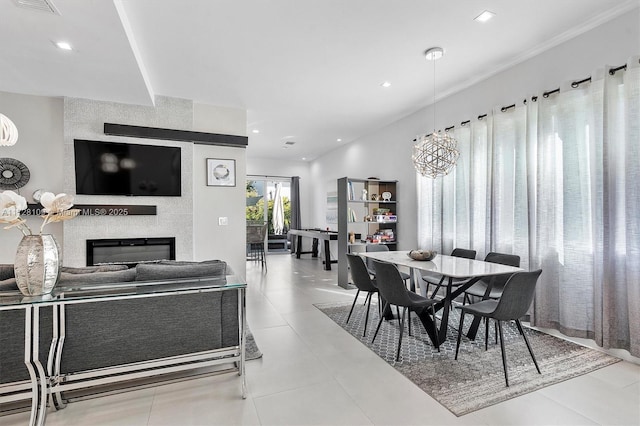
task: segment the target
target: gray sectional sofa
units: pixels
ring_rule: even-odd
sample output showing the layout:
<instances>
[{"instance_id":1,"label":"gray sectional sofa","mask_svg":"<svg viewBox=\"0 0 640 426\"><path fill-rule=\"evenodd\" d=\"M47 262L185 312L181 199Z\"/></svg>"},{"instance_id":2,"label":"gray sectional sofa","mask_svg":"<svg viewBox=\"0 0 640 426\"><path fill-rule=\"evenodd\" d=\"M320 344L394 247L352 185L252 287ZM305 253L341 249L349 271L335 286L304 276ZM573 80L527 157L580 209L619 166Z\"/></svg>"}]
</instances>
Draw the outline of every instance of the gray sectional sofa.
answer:
<instances>
[{"instance_id":1,"label":"gray sectional sofa","mask_svg":"<svg viewBox=\"0 0 640 426\"><path fill-rule=\"evenodd\" d=\"M181 294L169 297L153 297L67 305L65 309L66 335L62 354L61 373L66 374L212 350L238 345L238 294L235 290L189 294ZM133 268L117 266L77 268L63 268L58 287L132 281L149 281L182 278L220 276L233 274L224 261L187 262L160 261L156 263L140 264ZM19 310L0 311L0 394L3 385L29 380L29 375L24 363L24 310ZM52 334L52 312L50 307L41 310L40 360L45 367ZM16 290L12 265L0 265L0 292Z\"/></svg>"}]
</instances>

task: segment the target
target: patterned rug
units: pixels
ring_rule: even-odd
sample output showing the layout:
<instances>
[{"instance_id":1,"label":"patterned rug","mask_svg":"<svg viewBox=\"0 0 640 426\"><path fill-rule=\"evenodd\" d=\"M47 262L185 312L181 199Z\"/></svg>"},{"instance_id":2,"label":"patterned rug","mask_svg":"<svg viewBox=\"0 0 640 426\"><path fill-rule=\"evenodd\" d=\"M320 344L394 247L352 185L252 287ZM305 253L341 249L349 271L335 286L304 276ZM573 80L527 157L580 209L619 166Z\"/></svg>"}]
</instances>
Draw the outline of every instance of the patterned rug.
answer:
<instances>
[{"instance_id":1,"label":"patterned rug","mask_svg":"<svg viewBox=\"0 0 640 426\"><path fill-rule=\"evenodd\" d=\"M263 355L259 349L256 343L253 335L250 330L248 325L246 331L245 354L245 360L252 360L261 358Z\"/></svg>"},{"instance_id":2,"label":"patterned rug","mask_svg":"<svg viewBox=\"0 0 640 426\"><path fill-rule=\"evenodd\" d=\"M492 324L489 335L489 351L484 351L484 326L481 326L475 342L463 335L458 360L454 360L459 312L456 308L451 312L447 340L441 345L439 353L432 345L422 324L414 313L412 317L412 337L404 330L400 360L396 363L395 358L399 332L399 320L384 321L374 344L370 343L379 319L377 305L372 304L366 338L362 338L366 307L361 303L357 303L348 325L346 321L351 304L324 304L315 306L458 417L486 407L595 370L620 361L606 354L524 327L541 370L542 374L538 374L524 342L514 324L504 324L505 344L510 386L506 388L499 344L495 344L495 337ZM466 315L464 331L470 325L472 317Z\"/></svg>"}]
</instances>

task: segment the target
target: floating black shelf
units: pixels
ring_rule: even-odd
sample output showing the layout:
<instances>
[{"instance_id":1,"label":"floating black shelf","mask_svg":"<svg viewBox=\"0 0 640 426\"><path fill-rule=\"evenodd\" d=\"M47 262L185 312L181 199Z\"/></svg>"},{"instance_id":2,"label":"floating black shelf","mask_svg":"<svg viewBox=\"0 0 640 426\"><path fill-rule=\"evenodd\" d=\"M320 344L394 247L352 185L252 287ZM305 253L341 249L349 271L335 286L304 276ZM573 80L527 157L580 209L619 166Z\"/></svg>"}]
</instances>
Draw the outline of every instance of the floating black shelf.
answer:
<instances>
[{"instance_id":1,"label":"floating black shelf","mask_svg":"<svg viewBox=\"0 0 640 426\"><path fill-rule=\"evenodd\" d=\"M108 123L104 123L104 134L109 135L143 138L191 142L200 144L239 147L243 148L248 146L248 137L243 136L209 133L193 131L170 129L139 126Z\"/></svg>"},{"instance_id":2,"label":"floating black shelf","mask_svg":"<svg viewBox=\"0 0 640 426\"><path fill-rule=\"evenodd\" d=\"M157 215L157 206L153 205L121 205L99 204L74 204L73 209L79 209L80 211L79 215L88 216L119 216L142 215ZM27 209L21 212L22 215L29 216L37 216L44 215L42 204L30 204L27 205Z\"/></svg>"}]
</instances>

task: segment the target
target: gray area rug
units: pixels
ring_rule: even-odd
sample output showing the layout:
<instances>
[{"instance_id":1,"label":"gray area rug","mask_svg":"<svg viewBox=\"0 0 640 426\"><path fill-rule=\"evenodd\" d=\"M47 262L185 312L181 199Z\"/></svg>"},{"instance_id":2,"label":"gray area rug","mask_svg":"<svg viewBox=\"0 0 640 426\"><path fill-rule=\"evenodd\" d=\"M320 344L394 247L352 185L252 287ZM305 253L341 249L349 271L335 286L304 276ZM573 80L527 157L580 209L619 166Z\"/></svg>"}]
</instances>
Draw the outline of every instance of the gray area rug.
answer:
<instances>
[{"instance_id":1,"label":"gray area rug","mask_svg":"<svg viewBox=\"0 0 640 426\"><path fill-rule=\"evenodd\" d=\"M471 341L463 335L458 360L454 360L459 312L455 308L450 317L447 341L442 344L440 353L432 345L422 324L414 313L412 317L412 337L404 330L400 361L395 361L399 329L398 320L384 321L374 344L370 343L379 319L377 306L372 303L367 331L367 338L363 338L364 323L366 307L361 303L357 303L348 325L346 321L351 304L321 304L316 307L458 417L486 407L595 370L620 361L621 359L524 327L541 370L542 374L538 374L515 324L505 324L504 330L510 387L505 386L500 347L495 341L492 322L489 335L489 351L484 351L484 326L481 326L476 341ZM468 315L465 319L465 333L473 318Z\"/></svg>"},{"instance_id":2,"label":"gray area rug","mask_svg":"<svg viewBox=\"0 0 640 426\"><path fill-rule=\"evenodd\" d=\"M247 325L246 335L245 350L245 360L252 360L261 358L263 354L258 347L256 343L253 335Z\"/></svg>"}]
</instances>

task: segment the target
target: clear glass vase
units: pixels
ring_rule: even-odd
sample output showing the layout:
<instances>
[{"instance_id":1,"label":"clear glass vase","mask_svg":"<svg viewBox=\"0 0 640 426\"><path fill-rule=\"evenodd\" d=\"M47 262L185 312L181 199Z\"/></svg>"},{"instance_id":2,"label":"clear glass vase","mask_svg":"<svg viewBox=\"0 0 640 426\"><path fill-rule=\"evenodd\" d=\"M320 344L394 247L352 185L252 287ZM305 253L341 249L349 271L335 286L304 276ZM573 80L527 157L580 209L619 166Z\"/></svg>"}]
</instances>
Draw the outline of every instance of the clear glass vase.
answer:
<instances>
[{"instance_id":1,"label":"clear glass vase","mask_svg":"<svg viewBox=\"0 0 640 426\"><path fill-rule=\"evenodd\" d=\"M62 261L62 255L58 244L53 235L47 234L41 235L30 235L24 236L18 246L14 266L16 281L19 289L24 295L31 296L46 294L50 293L55 286L59 278Z\"/></svg>"}]
</instances>

